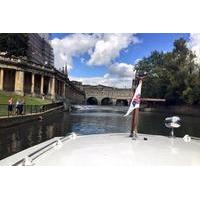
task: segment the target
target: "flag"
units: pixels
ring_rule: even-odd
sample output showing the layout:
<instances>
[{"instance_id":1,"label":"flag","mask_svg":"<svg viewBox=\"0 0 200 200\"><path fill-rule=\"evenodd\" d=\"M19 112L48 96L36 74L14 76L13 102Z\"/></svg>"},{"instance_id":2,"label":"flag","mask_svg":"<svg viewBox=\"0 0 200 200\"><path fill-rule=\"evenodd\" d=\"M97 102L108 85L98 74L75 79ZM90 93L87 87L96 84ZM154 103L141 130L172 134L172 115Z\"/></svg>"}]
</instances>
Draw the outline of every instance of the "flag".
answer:
<instances>
[{"instance_id":1,"label":"flag","mask_svg":"<svg viewBox=\"0 0 200 200\"><path fill-rule=\"evenodd\" d=\"M139 108L141 99L141 94L142 80L140 80L140 81L137 88L136 87L135 93L132 100L131 101L130 106L127 112L124 116L128 116L134 109Z\"/></svg>"}]
</instances>

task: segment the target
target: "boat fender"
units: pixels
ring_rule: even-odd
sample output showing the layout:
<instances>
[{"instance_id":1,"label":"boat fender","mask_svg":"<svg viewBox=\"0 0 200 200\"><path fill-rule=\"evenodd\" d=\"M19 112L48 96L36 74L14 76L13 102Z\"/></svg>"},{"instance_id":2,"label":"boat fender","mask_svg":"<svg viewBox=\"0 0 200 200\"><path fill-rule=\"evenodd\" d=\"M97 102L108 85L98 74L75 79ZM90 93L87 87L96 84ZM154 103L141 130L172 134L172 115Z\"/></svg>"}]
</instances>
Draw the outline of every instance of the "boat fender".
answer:
<instances>
[{"instance_id":1,"label":"boat fender","mask_svg":"<svg viewBox=\"0 0 200 200\"><path fill-rule=\"evenodd\" d=\"M72 139L76 139L77 136L76 133L72 132L71 137Z\"/></svg>"},{"instance_id":2,"label":"boat fender","mask_svg":"<svg viewBox=\"0 0 200 200\"><path fill-rule=\"evenodd\" d=\"M61 146L62 146L62 142L59 138L56 143L56 145Z\"/></svg>"},{"instance_id":3,"label":"boat fender","mask_svg":"<svg viewBox=\"0 0 200 200\"><path fill-rule=\"evenodd\" d=\"M54 148L57 150L61 148L63 144L61 140L60 139L56 139L58 140L54 143Z\"/></svg>"},{"instance_id":4,"label":"boat fender","mask_svg":"<svg viewBox=\"0 0 200 200\"><path fill-rule=\"evenodd\" d=\"M29 157L27 156L23 159L22 166L32 166L33 164L32 159Z\"/></svg>"},{"instance_id":5,"label":"boat fender","mask_svg":"<svg viewBox=\"0 0 200 200\"><path fill-rule=\"evenodd\" d=\"M188 143L189 142L191 141L191 137L189 135L185 135L183 138L184 141Z\"/></svg>"}]
</instances>

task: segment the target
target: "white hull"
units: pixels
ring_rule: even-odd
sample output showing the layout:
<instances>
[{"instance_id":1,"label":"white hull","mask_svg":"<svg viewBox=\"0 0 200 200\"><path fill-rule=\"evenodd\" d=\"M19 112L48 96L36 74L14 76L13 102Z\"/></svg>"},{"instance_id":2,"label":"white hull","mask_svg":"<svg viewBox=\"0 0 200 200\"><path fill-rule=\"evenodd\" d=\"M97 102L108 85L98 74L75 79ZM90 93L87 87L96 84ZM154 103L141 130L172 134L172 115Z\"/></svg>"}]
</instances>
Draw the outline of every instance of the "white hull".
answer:
<instances>
[{"instance_id":1,"label":"white hull","mask_svg":"<svg viewBox=\"0 0 200 200\"><path fill-rule=\"evenodd\" d=\"M74 137L70 136L63 138L55 138L30 148L0 161L0 165L36 165L51 166L49 165L58 166L161 166L166 165L179 166L188 165L186 166L195 165L200 166L200 140L191 140L190 142L186 142L181 138L173 138L162 136L139 134L138 140L132 140L128 135L128 133L113 133L111 134L101 134L87 135ZM27 159L22 162L17 162L24 159L25 158ZM148 140L144 140L145 136Z\"/></svg>"}]
</instances>

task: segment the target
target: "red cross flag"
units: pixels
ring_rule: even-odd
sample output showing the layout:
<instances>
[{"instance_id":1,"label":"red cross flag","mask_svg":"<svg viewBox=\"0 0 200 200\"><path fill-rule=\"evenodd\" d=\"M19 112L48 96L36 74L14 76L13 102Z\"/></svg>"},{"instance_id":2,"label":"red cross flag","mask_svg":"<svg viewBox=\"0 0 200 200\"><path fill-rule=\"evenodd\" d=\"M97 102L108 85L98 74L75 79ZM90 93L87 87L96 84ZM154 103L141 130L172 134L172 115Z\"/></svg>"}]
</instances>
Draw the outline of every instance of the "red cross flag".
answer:
<instances>
[{"instance_id":1,"label":"red cross flag","mask_svg":"<svg viewBox=\"0 0 200 200\"><path fill-rule=\"evenodd\" d=\"M140 107L141 95L142 81L141 79L140 81L137 88L136 87L135 93L132 100L130 104L130 106L127 112L124 116L128 116L133 110Z\"/></svg>"}]
</instances>

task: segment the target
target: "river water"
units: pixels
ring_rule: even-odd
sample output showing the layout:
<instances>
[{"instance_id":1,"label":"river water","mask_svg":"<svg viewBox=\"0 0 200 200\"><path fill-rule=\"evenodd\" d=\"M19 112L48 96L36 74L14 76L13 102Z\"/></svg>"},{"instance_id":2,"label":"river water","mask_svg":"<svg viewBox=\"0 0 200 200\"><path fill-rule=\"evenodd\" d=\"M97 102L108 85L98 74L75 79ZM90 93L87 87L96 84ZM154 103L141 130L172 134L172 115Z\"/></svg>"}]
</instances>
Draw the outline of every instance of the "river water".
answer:
<instances>
[{"instance_id":1,"label":"river water","mask_svg":"<svg viewBox=\"0 0 200 200\"><path fill-rule=\"evenodd\" d=\"M15 153L42 142L54 137L59 136L65 136L71 132L75 132L79 134L88 134L111 133L115 133L130 132L130 128L131 116L123 117L123 115L129 107L124 107L96 106L78 106L76 110L75 110L70 113L65 112L63 113L58 113L54 115L50 116L42 121L35 121L9 128L5 128L0 130L0 160ZM147 134L169 135L170 130L164 126L164 119L173 114L164 113L140 112L139 119L139 126L138 128L139 132ZM181 127L174 132L177 137L183 137L186 133L193 136L200 137L200 122L199 117L183 116L178 115L181 117L182 121Z\"/></svg>"}]
</instances>

